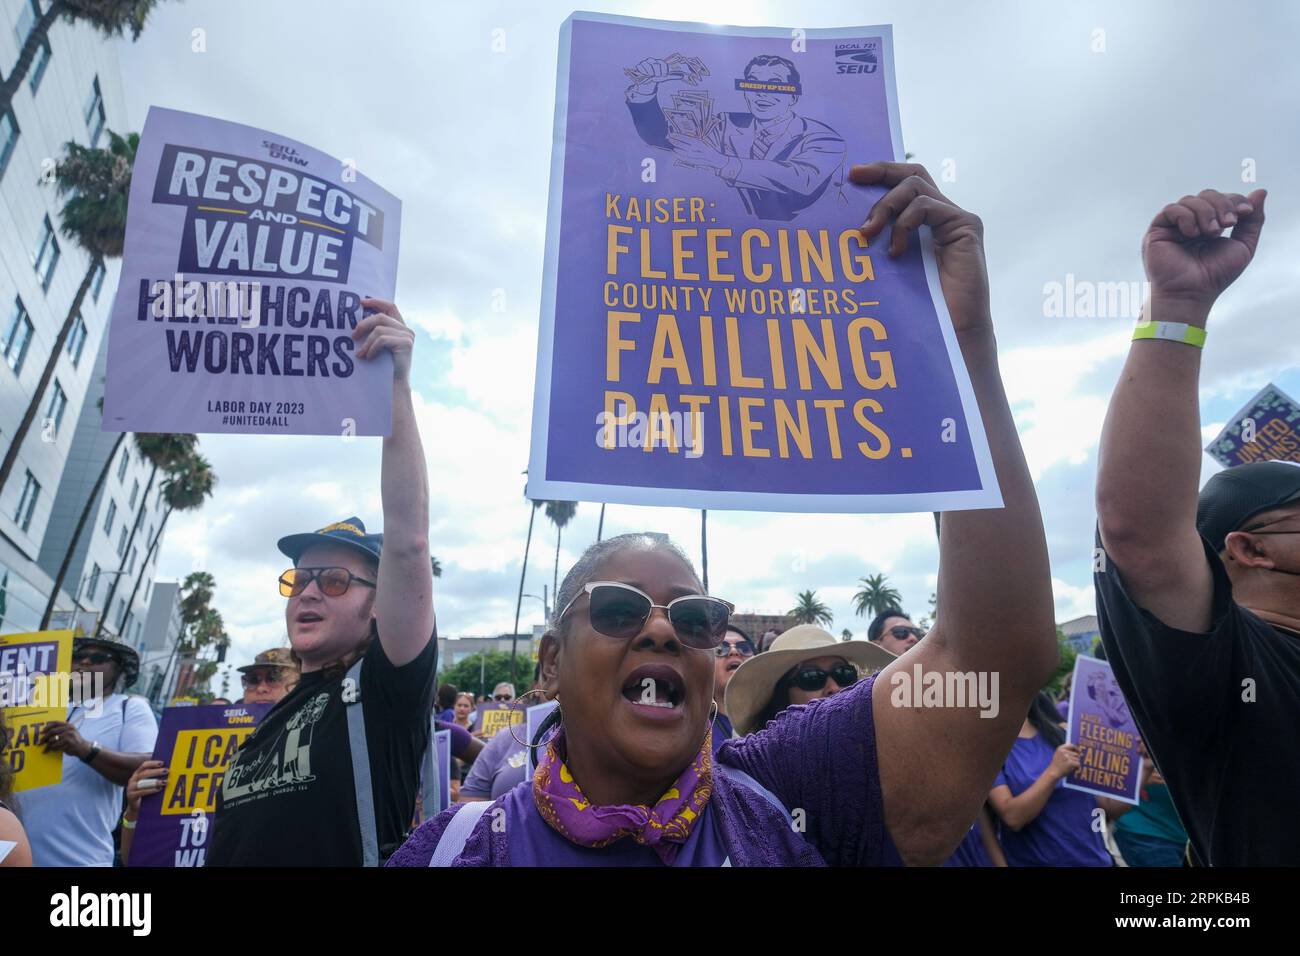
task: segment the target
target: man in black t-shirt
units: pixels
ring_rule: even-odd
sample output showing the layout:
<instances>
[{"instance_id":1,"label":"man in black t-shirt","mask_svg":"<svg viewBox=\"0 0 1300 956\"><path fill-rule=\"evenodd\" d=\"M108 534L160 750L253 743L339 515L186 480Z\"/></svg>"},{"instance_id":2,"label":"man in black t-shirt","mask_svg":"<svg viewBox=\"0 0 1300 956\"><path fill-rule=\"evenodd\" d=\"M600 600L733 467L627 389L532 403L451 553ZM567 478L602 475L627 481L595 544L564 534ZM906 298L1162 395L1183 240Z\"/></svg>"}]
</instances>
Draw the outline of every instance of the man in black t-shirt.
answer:
<instances>
[{"instance_id":1,"label":"man in black t-shirt","mask_svg":"<svg viewBox=\"0 0 1300 956\"><path fill-rule=\"evenodd\" d=\"M393 303L366 298L367 315L354 330L359 360L390 351L394 365L392 430L383 442L381 488L386 534L370 534L356 516L312 532L282 537L278 547L295 565L280 577L290 644L303 670L297 686L265 716L245 742L228 770L220 792L207 857L209 866L373 866L402 842L412 817L422 758L429 739L437 650L432 594L427 473L409 386L413 337Z\"/></svg>"},{"instance_id":2,"label":"man in black t-shirt","mask_svg":"<svg viewBox=\"0 0 1300 956\"><path fill-rule=\"evenodd\" d=\"M1207 190L1165 207L1149 227L1142 249L1152 293L1110 406L1102 437L1097 493L1099 543L1095 580L1102 642L1147 746L1167 784L1199 864L1300 864L1300 747L1294 737L1300 722L1300 465L1263 461L1222 471L1197 494L1201 461L1198 386L1200 358L1210 306L1252 260L1262 227L1265 192L1258 189L1247 196Z\"/></svg>"}]
</instances>

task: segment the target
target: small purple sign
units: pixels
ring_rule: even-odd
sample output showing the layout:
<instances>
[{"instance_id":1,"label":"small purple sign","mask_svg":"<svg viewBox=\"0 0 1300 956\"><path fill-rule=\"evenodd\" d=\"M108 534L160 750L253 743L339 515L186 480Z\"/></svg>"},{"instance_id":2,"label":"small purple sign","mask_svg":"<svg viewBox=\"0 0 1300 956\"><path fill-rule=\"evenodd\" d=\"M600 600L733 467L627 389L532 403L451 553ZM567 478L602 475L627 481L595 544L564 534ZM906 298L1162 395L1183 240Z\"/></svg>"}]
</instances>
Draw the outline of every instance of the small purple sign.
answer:
<instances>
[{"instance_id":1,"label":"small purple sign","mask_svg":"<svg viewBox=\"0 0 1300 956\"><path fill-rule=\"evenodd\" d=\"M1139 733L1108 662L1080 655L1076 660L1071 686L1067 741L1080 747L1080 768L1063 782L1063 786L1133 804L1138 804L1142 761L1139 749Z\"/></svg>"},{"instance_id":2,"label":"small purple sign","mask_svg":"<svg viewBox=\"0 0 1300 956\"><path fill-rule=\"evenodd\" d=\"M448 808L451 802L451 774L452 766L451 743L451 732L444 730L435 731L433 743L437 762L439 787L437 806L435 812L440 812Z\"/></svg>"},{"instance_id":3,"label":"small purple sign","mask_svg":"<svg viewBox=\"0 0 1300 956\"><path fill-rule=\"evenodd\" d=\"M1254 396L1247 405L1240 409L1205 451L1227 468L1252 462L1273 460L1300 463L1300 404L1271 383Z\"/></svg>"},{"instance_id":4,"label":"small purple sign","mask_svg":"<svg viewBox=\"0 0 1300 956\"><path fill-rule=\"evenodd\" d=\"M528 495L535 498L777 511L910 511L1000 507L1001 501L982 423L940 287L928 229L897 260L885 254L887 235L868 244L857 230L885 188L853 186L847 176L852 164L903 160L890 26L819 30L713 26L575 13L562 26Z\"/></svg>"},{"instance_id":5,"label":"small purple sign","mask_svg":"<svg viewBox=\"0 0 1300 956\"><path fill-rule=\"evenodd\" d=\"M271 704L233 705L174 706L164 709L152 758L164 762L168 772L159 794L142 798L129 864L133 866L178 867L203 867L216 797L222 785L225 772L239 746L271 708Z\"/></svg>"},{"instance_id":6,"label":"small purple sign","mask_svg":"<svg viewBox=\"0 0 1300 956\"><path fill-rule=\"evenodd\" d=\"M363 315L363 297L394 297L400 223L400 201L359 173L354 164L267 131L199 115L151 107L134 162L121 278L111 316L103 427L105 431L349 435L388 435L391 427L391 357L386 352L372 361L357 360L351 333Z\"/></svg>"}]
</instances>

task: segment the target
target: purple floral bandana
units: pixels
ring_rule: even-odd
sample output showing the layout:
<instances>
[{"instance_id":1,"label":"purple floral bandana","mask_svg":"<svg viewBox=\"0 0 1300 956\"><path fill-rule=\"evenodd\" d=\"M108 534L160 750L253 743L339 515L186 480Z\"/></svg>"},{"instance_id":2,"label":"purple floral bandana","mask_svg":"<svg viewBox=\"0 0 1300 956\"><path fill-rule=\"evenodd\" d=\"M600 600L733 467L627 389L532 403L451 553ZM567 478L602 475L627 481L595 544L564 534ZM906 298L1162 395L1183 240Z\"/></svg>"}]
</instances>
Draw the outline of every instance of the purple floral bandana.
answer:
<instances>
[{"instance_id":1,"label":"purple floral bandana","mask_svg":"<svg viewBox=\"0 0 1300 956\"><path fill-rule=\"evenodd\" d=\"M587 800L562 759L563 730L551 738L537 767L533 782L534 799L541 816L553 829L575 844L595 848L607 846L629 835L639 844L650 847L666 865L672 865L680 848L686 841L708 802L712 792L712 728L711 724L700 750L676 781L664 793L654 805L593 805Z\"/></svg>"}]
</instances>

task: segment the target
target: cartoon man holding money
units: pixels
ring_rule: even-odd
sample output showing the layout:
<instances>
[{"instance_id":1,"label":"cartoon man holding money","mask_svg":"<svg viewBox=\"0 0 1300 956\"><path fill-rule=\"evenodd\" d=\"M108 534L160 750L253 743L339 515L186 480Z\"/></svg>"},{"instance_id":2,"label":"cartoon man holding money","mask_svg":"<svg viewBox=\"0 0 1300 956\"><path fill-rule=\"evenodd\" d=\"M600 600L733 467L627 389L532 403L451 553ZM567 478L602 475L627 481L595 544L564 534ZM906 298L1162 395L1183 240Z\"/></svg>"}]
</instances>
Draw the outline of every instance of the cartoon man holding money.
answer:
<instances>
[{"instance_id":1,"label":"cartoon man holding money","mask_svg":"<svg viewBox=\"0 0 1300 956\"><path fill-rule=\"evenodd\" d=\"M639 136L650 145L675 151L679 164L709 170L736 189L747 210L758 218L788 221L821 198L828 189L842 184L846 147L843 139L830 127L793 111L801 95L800 75L792 60L776 55L755 55L734 85L745 97L749 112L713 113L712 98L707 91L687 89L672 93L673 108L662 107L658 96L660 84L677 81L694 88L709 71L700 59L673 54L664 59L647 58L625 72L633 82L626 92L627 104Z\"/></svg>"}]
</instances>

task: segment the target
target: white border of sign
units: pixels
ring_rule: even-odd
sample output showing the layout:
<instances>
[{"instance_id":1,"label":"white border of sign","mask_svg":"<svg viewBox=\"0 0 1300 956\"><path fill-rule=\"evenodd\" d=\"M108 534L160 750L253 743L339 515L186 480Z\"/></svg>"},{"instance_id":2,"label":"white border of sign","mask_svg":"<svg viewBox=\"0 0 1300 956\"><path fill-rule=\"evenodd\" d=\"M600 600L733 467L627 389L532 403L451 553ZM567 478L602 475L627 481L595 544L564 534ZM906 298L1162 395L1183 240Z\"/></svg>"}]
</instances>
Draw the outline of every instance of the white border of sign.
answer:
<instances>
[{"instance_id":1,"label":"white border of sign","mask_svg":"<svg viewBox=\"0 0 1300 956\"><path fill-rule=\"evenodd\" d=\"M560 27L552 158L527 497L542 500L586 501L638 505L665 505L673 495L683 496L682 507L712 509L828 513L871 513L937 511L1001 508L1003 504L982 419L940 286L930 229L922 226L919 233L926 276L963 409L982 487L963 491L901 494L813 495L662 488L556 481L546 479L557 273L567 124L572 22L579 20L622 24L664 30L700 33L715 32L725 36L791 38L787 29L763 27L736 27L575 12ZM857 38L878 34L882 44L887 103L895 161L905 162L895 80L891 26L884 25L853 28L809 29L805 34L812 39Z\"/></svg>"}]
</instances>

